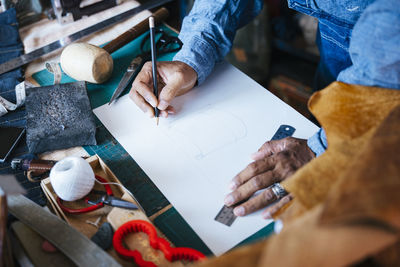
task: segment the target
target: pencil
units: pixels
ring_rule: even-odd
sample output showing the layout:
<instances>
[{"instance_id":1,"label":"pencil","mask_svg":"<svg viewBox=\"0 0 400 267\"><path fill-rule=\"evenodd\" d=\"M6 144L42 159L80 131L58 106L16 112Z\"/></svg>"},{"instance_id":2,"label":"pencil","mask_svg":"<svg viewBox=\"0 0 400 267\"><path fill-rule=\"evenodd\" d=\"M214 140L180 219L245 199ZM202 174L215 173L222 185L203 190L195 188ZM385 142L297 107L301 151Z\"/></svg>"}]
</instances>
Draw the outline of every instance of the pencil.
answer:
<instances>
[{"instance_id":1,"label":"pencil","mask_svg":"<svg viewBox=\"0 0 400 267\"><path fill-rule=\"evenodd\" d=\"M155 28L154 17L153 16L149 17L150 37L151 52L152 66L153 89L154 96L155 95L157 99L158 97L158 92L157 75L156 56L155 34ZM156 120L157 126L159 122L159 111L157 107L154 108L154 109Z\"/></svg>"}]
</instances>

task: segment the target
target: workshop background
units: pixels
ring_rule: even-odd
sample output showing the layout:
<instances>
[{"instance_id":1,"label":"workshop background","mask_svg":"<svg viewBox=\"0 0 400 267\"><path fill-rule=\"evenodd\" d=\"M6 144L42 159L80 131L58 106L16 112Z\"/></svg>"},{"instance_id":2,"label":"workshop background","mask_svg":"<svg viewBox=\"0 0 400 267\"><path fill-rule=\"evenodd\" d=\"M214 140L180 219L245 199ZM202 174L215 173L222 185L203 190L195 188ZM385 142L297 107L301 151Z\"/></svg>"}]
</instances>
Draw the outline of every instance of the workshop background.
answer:
<instances>
[{"instance_id":1,"label":"workshop background","mask_svg":"<svg viewBox=\"0 0 400 267\"><path fill-rule=\"evenodd\" d=\"M226 56L227 60L291 106L307 118L318 124L307 108L307 101L313 92L314 82L314 76L319 60L319 52L315 42L318 24L317 19L288 8L287 0L265 0L262 12L246 26L237 32L231 52ZM175 5L175 8L170 8L172 14L167 22L178 30L183 18L190 10L193 4L193 0L182 0L169 4L171 6Z\"/></svg>"},{"instance_id":2,"label":"workshop background","mask_svg":"<svg viewBox=\"0 0 400 267\"><path fill-rule=\"evenodd\" d=\"M288 9L286 0L266 0L263 10L259 16L248 25L237 32L232 51L227 56L227 60L287 103L308 118L313 119L307 108L307 102L313 91L313 78L318 61L318 51L315 45L315 39L317 24L315 19ZM58 19L57 15L52 12L50 0L40 0L20 1L10 0L1 0L1 8L16 7L17 15L20 28L29 27L29 25L40 20L44 17L50 17L54 19ZM183 18L189 11L194 1L179 0L166 5L171 14L166 23L179 30ZM27 197L42 205L46 204L46 199L39 185L30 183L21 172L16 176L28 192ZM18 147L15 152L17 154L22 153L24 148ZM94 153L102 156L102 150L98 148ZM0 171L5 170L0 163ZM91 3L99 1L82 1ZM109 144L110 148L114 144ZM106 161L109 159L104 157Z\"/></svg>"},{"instance_id":3,"label":"workshop background","mask_svg":"<svg viewBox=\"0 0 400 267\"><path fill-rule=\"evenodd\" d=\"M307 109L307 102L313 91L314 75L319 59L319 55L315 40L317 28L317 20L312 17L302 14L288 8L286 0L265 0L262 12L249 24L237 32L234 43L233 48L226 58L231 63L290 105L302 114L317 123ZM51 0L1 0L1 6L16 7L20 28L39 20L44 16L55 18L56 14L51 10ZM178 0L166 5L171 14L166 22L179 31L183 17L191 10L194 0ZM82 1L82 5L100 1ZM116 1L103 1L107 3Z\"/></svg>"}]
</instances>

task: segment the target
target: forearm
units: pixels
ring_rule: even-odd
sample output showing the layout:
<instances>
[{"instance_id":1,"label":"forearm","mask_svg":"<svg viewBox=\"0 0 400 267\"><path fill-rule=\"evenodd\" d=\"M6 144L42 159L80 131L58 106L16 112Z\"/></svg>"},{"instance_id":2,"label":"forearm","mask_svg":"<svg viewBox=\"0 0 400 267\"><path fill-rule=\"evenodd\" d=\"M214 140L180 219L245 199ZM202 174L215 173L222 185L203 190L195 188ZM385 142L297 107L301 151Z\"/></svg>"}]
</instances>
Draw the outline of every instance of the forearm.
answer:
<instances>
[{"instance_id":1,"label":"forearm","mask_svg":"<svg viewBox=\"0 0 400 267\"><path fill-rule=\"evenodd\" d=\"M198 75L198 83L201 84L211 72L217 62L221 61L229 51L231 49L236 30L247 23L257 15L262 8L263 1L259 0L252 1L248 0L228 1L229 0L219 1L196 0L190 14L184 19L179 37L183 43L183 47L174 58L174 60L186 63L196 71Z\"/></svg>"}]
</instances>

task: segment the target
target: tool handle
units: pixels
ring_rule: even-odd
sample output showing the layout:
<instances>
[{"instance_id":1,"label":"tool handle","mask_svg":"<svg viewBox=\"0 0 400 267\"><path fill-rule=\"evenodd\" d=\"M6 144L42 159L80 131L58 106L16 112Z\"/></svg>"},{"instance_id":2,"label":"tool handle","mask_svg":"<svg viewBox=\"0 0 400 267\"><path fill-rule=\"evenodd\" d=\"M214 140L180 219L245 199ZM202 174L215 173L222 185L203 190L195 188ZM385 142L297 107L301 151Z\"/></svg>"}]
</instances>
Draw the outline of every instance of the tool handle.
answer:
<instances>
[{"instance_id":1,"label":"tool handle","mask_svg":"<svg viewBox=\"0 0 400 267\"><path fill-rule=\"evenodd\" d=\"M11 165L12 169L16 170L29 171L45 172L51 170L51 168L55 165L56 161L46 160L37 159L19 158L15 158L11 161Z\"/></svg>"},{"instance_id":2,"label":"tool handle","mask_svg":"<svg viewBox=\"0 0 400 267\"><path fill-rule=\"evenodd\" d=\"M108 197L107 201L105 202L104 203L113 207L123 208L128 209L135 210L139 208L134 204L130 202L120 199L119 199L112 197Z\"/></svg>"},{"instance_id":3,"label":"tool handle","mask_svg":"<svg viewBox=\"0 0 400 267\"><path fill-rule=\"evenodd\" d=\"M120 48L124 46L139 36L149 30L149 22L147 18L145 20L141 21L141 22L116 38L103 47L107 52L111 54ZM159 23L167 18L169 14L168 10L165 8L159 8L152 16L154 17L156 25L158 23Z\"/></svg>"}]
</instances>

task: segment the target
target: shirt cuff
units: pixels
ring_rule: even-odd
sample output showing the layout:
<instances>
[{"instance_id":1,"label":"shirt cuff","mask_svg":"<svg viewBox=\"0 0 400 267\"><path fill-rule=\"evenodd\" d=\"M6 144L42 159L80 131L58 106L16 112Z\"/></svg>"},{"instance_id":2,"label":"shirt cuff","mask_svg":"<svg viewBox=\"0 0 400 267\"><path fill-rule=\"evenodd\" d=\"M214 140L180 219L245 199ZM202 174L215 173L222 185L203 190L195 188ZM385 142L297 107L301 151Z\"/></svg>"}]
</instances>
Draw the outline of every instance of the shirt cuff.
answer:
<instances>
[{"instance_id":1,"label":"shirt cuff","mask_svg":"<svg viewBox=\"0 0 400 267\"><path fill-rule=\"evenodd\" d=\"M182 49L174 56L173 61L180 61L185 63L191 67L197 72L199 86L207 78L213 69L215 65L215 60L216 56L214 50L210 45L200 38L195 36L189 40L185 40Z\"/></svg>"},{"instance_id":2,"label":"shirt cuff","mask_svg":"<svg viewBox=\"0 0 400 267\"><path fill-rule=\"evenodd\" d=\"M307 140L307 143L310 149L315 153L317 157L324 153L327 148L327 141L325 132L321 127L320 130Z\"/></svg>"}]
</instances>

